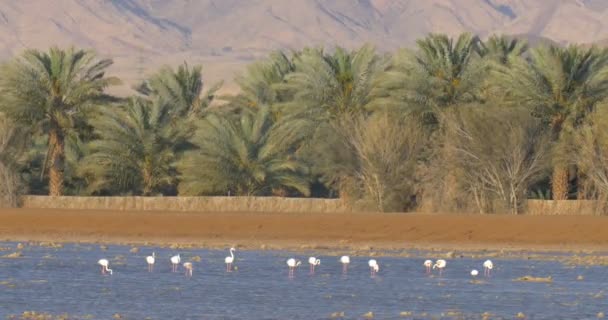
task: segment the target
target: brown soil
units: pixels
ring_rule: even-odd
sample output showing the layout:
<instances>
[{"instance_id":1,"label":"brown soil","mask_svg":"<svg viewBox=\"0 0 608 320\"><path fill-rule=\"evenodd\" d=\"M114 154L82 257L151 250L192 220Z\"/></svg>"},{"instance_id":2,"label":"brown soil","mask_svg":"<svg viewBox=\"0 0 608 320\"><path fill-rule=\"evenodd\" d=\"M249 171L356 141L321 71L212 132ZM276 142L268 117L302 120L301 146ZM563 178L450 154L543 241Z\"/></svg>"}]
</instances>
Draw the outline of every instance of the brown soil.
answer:
<instances>
[{"instance_id":1,"label":"brown soil","mask_svg":"<svg viewBox=\"0 0 608 320\"><path fill-rule=\"evenodd\" d=\"M478 249L601 250L608 247L608 217L588 216L506 216L398 214L363 213L351 214L222 213L148 212L121 211L33 209L1 209L0 214L0 239L22 241L86 242L172 244L191 244L202 247L233 245L248 248L278 248L321 249L346 248L365 250L424 248L429 249Z\"/></svg>"}]
</instances>

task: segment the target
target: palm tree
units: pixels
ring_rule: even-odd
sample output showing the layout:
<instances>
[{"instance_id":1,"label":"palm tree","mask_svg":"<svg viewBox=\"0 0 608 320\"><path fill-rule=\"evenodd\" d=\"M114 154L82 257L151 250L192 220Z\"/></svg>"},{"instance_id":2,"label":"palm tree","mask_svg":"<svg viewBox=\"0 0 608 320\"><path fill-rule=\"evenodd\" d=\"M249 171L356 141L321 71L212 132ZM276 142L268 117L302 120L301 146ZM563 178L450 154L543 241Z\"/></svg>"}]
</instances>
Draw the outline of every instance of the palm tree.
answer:
<instances>
[{"instance_id":1,"label":"palm tree","mask_svg":"<svg viewBox=\"0 0 608 320\"><path fill-rule=\"evenodd\" d=\"M284 82L287 75L295 71L294 57L298 55L295 53L290 57L284 52L278 51L271 54L267 59L256 62L248 66L245 73L236 77L235 82L238 84L240 91L237 95L221 97L228 101L228 105L231 109L240 110L251 108L256 108L263 105L271 106L275 104L287 101L290 97L279 91L276 86Z\"/></svg>"},{"instance_id":2,"label":"palm tree","mask_svg":"<svg viewBox=\"0 0 608 320\"><path fill-rule=\"evenodd\" d=\"M175 70L168 66L164 66L156 73L139 85L136 89L139 93L149 98L160 99L160 104L169 104L173 108L169 111L174 115L182 118L193 114L200 116L207 108L211 103L217 91L223 84L220 82L214 85L203 95L202 67L198 65L191 68L185 62Z\"/></svg>"},{"instance_id":3,"label":"palm tree","mask_svg":"<svg viewBox=\"0 0 608 320\"><path fill-rule=\"evenodd\" d=\"M287 188L307 196L310 192L305 165L293 156L293 151L305 137L303 128L311 125L305 120L296 120L273 122L267 105L260 108L243 113L238 120L226 115L212 113L200 121L199 129L191 141L198 149L187 152L179 166L181 182L179 186L179 193L188 195L225 194L231 191L235 194L251 196L272 194L276 189Z\"/></svg>"},{"instance_id":4,"label":"palm tree","mask_svg":"<svg viewBox=\"0 0 608 320\"><path fill-rule=\"evenodd\" d=\"M374 48L368 44L357 50L349 52L342 48L337 48L333 54L327 54L321 49L306 49L295 58L295 71L285 77L286 83L279 88L293 94L293 98L290 102L277 106L281 108L285 108L285 112L291 114L307 114L321 120L327 120L335 118L347 113L360 113L365 111L365 106L370 102L370 92L373 86L373 80L384 68L386 59L377 55Z\"/></svg>"},{"instance_id":5,"label":"palm tree","mask_svg":"<svg viewBox=\"0 0 608 320\"><path fill-rule=\"evenodd\" d=\"M572 142L573 133L584 121L586 117L594 108L596 104L608 97L608 51L594 47L587 49L576 46L571 46L564 48L553 46L542 46L531 50L529 61L521 57L514 56L510 57L508 65L498 70L496 84L506 91L506 97L514 104L525 106L531 109L535 115L543 119L552 132L553 140L567 148ZM567 199L569 190L569 180L568 165L573 160L564 155L554 157L554 167L552 179L552 193L555 200Z\"/></svg>"},{"instance_id":6,"label":"palm tree","mask_svg":"<svg viewBox=\"0 0 608 320\"><path fill-rule=\"evenodd\" d=\"M500 36L493 35L484 42L479 42L479 47L478 52L488 66L488 70L507 67L510 61L515 57L523 57L528 49L528 45L526 41L504 35ZM492 103L499 103L505 99L505 92L494 84L492 77L485 77L483 83L480 87L479 99L484 102L492 101Z\"/></svg>"},{"instance_id":7,"label":"palm tree","mask_svg":"<svg viewBox=\"0 0 608 320\"><path fill-rule=\"evenodd\" d=\"M331 55L320 48L307 48L293 57L295 71L286 75L284 82L274 87L286 97L286 101L273 105L273 111L285 116L311 119L317 123L308 134L311 139L296 152L298 156L310 165L312 177L320 182L317 186L340 188L344 183L335 179L335 167L330 164L352 159L352 155L336 131L340 129L341 118L369 113L366 108L370 101L370 95L375 79L385 67L388 60L386 56L379 56L372 45L365 45L357 50L349 51L338 47ZM343 189L340 194L345 195Z\"/></svg>"},{"instance_id":8,"label":"palm tree","mask_svg":"<svg viewBox=\"0 0 608 320\"><path fill-rule=\"evenodd\" d=\"M175 125L172 121L171 108L168 104L152 103L139 98L132 98L119 110L108 110L92 121L95 133L100 138L89 143L88 148L90 153L81 161L80 174L89 180L88 191L92 193L107 192L132 192L136 194L147 195L159 193L175 184L177 174L173 165L177 158L176 149L186 138L187 126Z\"/></svg>"},{"instance_id":9,"label":"palm tree","mask_svg":"<svg viewBox=\"0 0 608 320\"><path fill-rule=\"evenodd\" d=\"M51 48L48 53L35 50L28 50L15 60L0 67L0 107L7 116L22 124L42 131L48 138L48 158L50 162L49 175L49 193L53 196L63 195L65 160L65 136L77 128L93 107L98 106L110 98L103 92L109 85L118 84L118 79L105 77L106 70L113 62L108 59L97 60L94 51L84 50Z\"/></svg>"},{"instance_id":10,"label":"palm tree","mask_svg":"<svg viewBox=\"0 0 608 320\"><path fill-rule=\"evenodd\" d=\"M503 35L499 36L497 35L493 35L484 42L479 42L479 52L480 56L502 65L506 65L512 57L518 57L523 56L528 49L528 43L524 40L520 40L516 38Z\"/></svg>"},{"instance_id":11,"label":"palm tree","mask_svg":"<svg viewBox=\"0 0 608 320\"><path fill-rule=\"evenodd\" d=\"M431 34L425 38L418 40L416 50L403 49L396 53L389 68L379 78L373 93L374 99L372 106L377 107L391 107L404 108L409 112L414 112L428 116L435 122L443 109L459 104L477 100L478 93L484 74L485 67L480 61L477 51L479 39L467 33L460 35L456 41L443 34Z\"/></svg>"}]
</instances>

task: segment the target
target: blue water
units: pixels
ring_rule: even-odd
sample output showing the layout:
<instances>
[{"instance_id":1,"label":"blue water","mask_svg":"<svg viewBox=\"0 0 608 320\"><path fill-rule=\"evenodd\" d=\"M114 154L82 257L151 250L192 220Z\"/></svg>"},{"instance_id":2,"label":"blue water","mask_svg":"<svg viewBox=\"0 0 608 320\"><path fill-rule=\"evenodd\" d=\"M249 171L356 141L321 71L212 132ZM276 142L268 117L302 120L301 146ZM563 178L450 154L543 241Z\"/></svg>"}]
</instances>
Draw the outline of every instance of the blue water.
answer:
<instances>
[{"instance_id":1,"label":"blue water","mask_svg":"<svg viewBox=\"0 0 608 320\"><path fill-rule=\"evenodd\" d=\"M363 314L372 311L375 319L481 319L484 312L492 313L491 319L514 319L517 312L523 312L528 319L594 319L599 312L608 313L607 287L608 271L605 267L568 267L556 261L504 260L493 258L495 267L492 277L479 284L471 283L470 269L475 268L482 274L481 260L450 259L442 277L424 275L423 259L377 257L381 270L375 278L370 277L366 257L352 257L348 274L343 276L338 256L319 256L321 263L315 275L310 276L306 256L281 251L236 251L236 264L238 271L226 274L224 262L227 251L201 250L175 250L140 246L140 253L130 253L127 246L111 246L103 252L98 245L74 245L57 248L25 246L22 258L0 258L0 319L29 310L57 315L67 313L74 318L111 319L117 312L125 319L273 319L328 319L333 312L344 312L345 319L361 319ZM169 257L180 252L183 263L198 255L203 260L194 263L193 277L187 278L180 267L180 273L172 273ZM553 277L553 283L525 283L512 280L525 275ZM294 279L289 279L286 259L292 256L301 259L303 264L296 272ZM100 274L96 261L107 257L114 272L112 276ZM148 273L145 258L156 251L157 259L154 273ZM10 251L2 251L0 255L15 251L15 243L0 243L0 247L12 247ZM400 317L400 312L411 312L411 317ZM576 281L580 274L585 280Z\"/></svg>"}]
</instances>

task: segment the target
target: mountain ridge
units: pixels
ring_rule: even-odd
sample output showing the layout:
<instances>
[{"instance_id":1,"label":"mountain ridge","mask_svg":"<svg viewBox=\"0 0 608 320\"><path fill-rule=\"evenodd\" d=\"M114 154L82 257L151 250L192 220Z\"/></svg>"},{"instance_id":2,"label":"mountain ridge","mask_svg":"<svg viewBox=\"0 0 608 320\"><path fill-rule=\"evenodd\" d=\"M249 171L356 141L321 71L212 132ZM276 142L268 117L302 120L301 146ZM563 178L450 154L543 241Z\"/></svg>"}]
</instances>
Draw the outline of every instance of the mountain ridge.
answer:
<instances>
[{"instance_id":1,"label":"mountain ridge","mask_svg":"<svg viewBox=\"0 0 608 320\"><path fill-rule=\"evenodd\" d=\"M606 43L608 36L608 0L427 0L423 1L403 0L187 0L180 1L148 0L0 0L0 59L5 60L28 48L47 49L50 45L94 48L101 56L114 58L115 62L111 72L124 79L127 85L131 85L165 64L175 65L187 60L192 64L203 64L205 78L210 82L226 80L229 87L233 86L232 79L245 65L277 49L298 49L305 46L318 46L355 48L365 43L373 43L381 52L414 45L415 40L431 32L447 34L453 36L465 31L472 32L484 38L493 33L519 35L533 39L547 38L560 44L573 43Z\"/></svg>"}]
</instances>

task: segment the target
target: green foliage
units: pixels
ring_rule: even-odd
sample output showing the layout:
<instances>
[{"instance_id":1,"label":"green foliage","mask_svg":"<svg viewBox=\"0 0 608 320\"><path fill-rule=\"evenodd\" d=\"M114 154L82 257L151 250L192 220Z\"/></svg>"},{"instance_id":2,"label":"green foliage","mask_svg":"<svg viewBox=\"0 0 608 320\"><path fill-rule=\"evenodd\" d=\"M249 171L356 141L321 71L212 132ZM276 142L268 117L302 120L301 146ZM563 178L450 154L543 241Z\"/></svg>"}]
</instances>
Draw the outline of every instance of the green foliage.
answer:
<instances>
[{"instance_id":1,"label":"green foliage","mask_svg":"<svg viewBox=\"0 0 608 320\"><path fill-rule=\"evenodd\" d=\"M539 117L541 117L558 135L565 126L572 130L583 121L588 113L593 110L595 105L608 97L608 51L594 47L586 49L576 46L570 46L566 48L541 46L533 49L530 53L529 61L521 56L509 56L508 64L499 69L495 83L508 93L509 102L513 104L528 107Z\"/></svg>"},{"instance_id":2,"label":"green foliage","mask_svg":"<svg viewBox=\"0 0 608 320\"><path fill-rule=\"evenodd\" d=\"M183 195L228 194L253 196L268 195L285 190L290 194L295 191L306 196L310 194L310 184L304 164L293 156L293 152L305 137L301 132L306 132L311 124L308 120L283 120L273 123L268 107L262 106L261 108L244 113L237 119L221 114L211 114L199 122L199 128L191 142L199 148L186 153L180 163L181 181L178 192Z\"/></svg>"},{"instance_id":3,"label":"green foliage","mask_svg":"<svg viewBox=\"0 0 608 320\"><path fill-rule=\"evenodd\" d=\"M86 125L87 117L91 115L95 107L100 107L113 100L103 92L110 85L119 83L118 79L105 77L105 70L112 64L112 60L104 59L97 61L95 52L84 50L51 48L48 53L35 50L27 50L23 55L0 67L0 108L8 117L29 128L49 136L47 154L50 161L50 192L54 195L61 195L63 191L63 183L65 136L79 133Z\"/></svg>"},{"instance_id":4,"label":"green foliage","mask_svg":"<svg viewBox=\"0 0 608 320\"><path fill-rule=\"evenodd\" d=\"M479 42L479 47L478 51L480 56L493 62L501 65L505 65L509 63L509 60L515 57L521 57L528 51L528 45L526 41L519 40L515 38L502 35L502 36L493 35L484 42Z\"/></svg>"},{"instance_id":5,"label":"green foliage","mask_svg":"<svg viewBox=\"0 0 608 320\"><path fill-rule=\"evenodd\" d=\"M521 57L512 56L507 64L498 69L496 85L505 91L505 100L509 103L529 108L535 116L540 118L551 128L555 145L553 158L554 168L552 183L552 193L557 200L567 199L572 188L569 184L572 179L566 167L575 162L571 149L576 143L575 138L577 130L586 120L597 104L608 97L608 50L595 47L586 49L574 45L564 48L553 46L542 46L531 50L529 61Z\"/></svg>"},{"instance_id":6,"label":"green foliage","mask_svg":"<svg viewBox=\"0 0 608 320\"><path fill-rule=\"evenodd\" d=\"M220 89L222 83L218 83L213 86L203 95L202 66L189 67L187 63L184 63L175 70L168 66L164 66L155 74L135 88L141 94L152 99L160 99L157 103L171 106L170 113L176 117L185 117L192 114L201 115L208 107L214 98L216 91Z\"/></svg>"},{"instance_id":7,"label":"green foliage","mask_svg":"<svg viewBox=\"0 0 608 320\"><path fill-rule=\"evenodd\" d=\"M133 98L119 110L107 110L99 117L92 121L95 133L100 139L94 140L88 144L89 153L80 163L80 174L88 179L88 193L150 195L162 193L173 186L176 182L177 174L174 164L177 158L176 149L187 138L187 126L173 124L172 106L168 104L153 103L137 98Z\"/></svg>"},{"instance_id":8,"label":"green foliage","mask_svg":"<svg viewBox=\"0 0 608 320\"><path fill-rule=\"evenodd\" d=\"M464 33L455 41L447 36L439 34L431 34L425 38L418 40L416 50L402 49L395 54L390 67L380 78L374 91L375 100L373 104L375 108L397 107L407 112L413 112L431 118L437 118L440 111L444 108L454 106L460 103L475 101L484 75L485 66L481 62L477 53L479 41L477 37Z\"/></svg>"},{"instance_id":9,"label":"green foliage","mask_svg":"<svg viewBox=\"0 0 608 320\"><path fill-rule=\"evenodd\" d=\"M221 98L229 102L226 107L238 110L244 110L252 108L257 108L261 106L270 106L279 103L288 101L290 98L288 93L279 91L277 87L284 82L286 76L295 71L295 65L293 60L296 55L290 57L282 51L271 53L269 58L254 63L248 66L245 73L236 77L235 82L239 85L240 91L236 96L226 96Z\"/></svg>"},{"instance_id":10,"label":"green foliage","mask_svg":"<svg viewBox=\"0 0 608 320\"><path fill-rule=\"evenodd\" d=\"M4 149L0 149L0 176L23 179L32 193L74 194L201 195L309 196L321 186L360 206L383 211L406 210L430 200L444 209L519 212L522 198L535 188L553 186L552 195L560 195L588 185L590 197L604 196L602 181L606 175L604 114L594 109L608 102L608 50L596 48L541 46L528 50L527 43L508 36L492 36L484 42L467 33L455 38L433 33L418 41L415 48L398 50L394 55L380 54L369 44L354 50L309 48L294 52L274 52L266 59L252 63L236 80L240 92L215 100L221 82L204 92L202 68L184 63L176 68L165 66L136 87L136 95L124 100L109 97L104 90L118 80L104 75L112 60L97 59L92 51L51 48L47 53L31 50L0 67L0 110L7 118L0 118L0 137L5 137ZM552 176L545 171L545 162L560 168ZM28 139L16 139L17 133L28 132Z\"/></svg>"},{"instance_id":11,"label":"green foliage","mask_svg":"<svg viewBox=\"0 0 608 320\"><path fill-rule=\"evenodd\" d=\"M23 55L0 67L0 91L2 111L11 118L16 120L25 125L44 130L49 127L49 122L55 122L65 131L77 127L77 122L86 116L91 107L99 106L110 101L110 97L104 94L104 90L110 85L119 83L118 79L104 77L106 68L112 64L112 60L104 59L97 61L95 53L91 51L71 49L63 50L55 47L50 49L48 53L35 50L26 50Z\"/></svg>"},{"instance_id":12,"label":"green foliage","mask_svg":"<svg viewBox=\"0 0 608 320\"><path fill-rule=\"evenodd\" d=\"M324 121L338 117L344 114L356 114L365 112L365 107L370 101L370 95L375 77L382 71L386 63L386 59L378 55L372 46L366 45L357 50L349 52L342 48L337 48L333 54L327 54L321 49L306 49L295 58L295 71L285 77L286 83L279 88L283 91L292 94L293 98L290 102L279 105L280 111L289 114L297 114Z\"/></svg>"}]
</instances>

